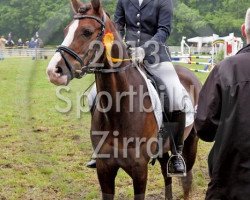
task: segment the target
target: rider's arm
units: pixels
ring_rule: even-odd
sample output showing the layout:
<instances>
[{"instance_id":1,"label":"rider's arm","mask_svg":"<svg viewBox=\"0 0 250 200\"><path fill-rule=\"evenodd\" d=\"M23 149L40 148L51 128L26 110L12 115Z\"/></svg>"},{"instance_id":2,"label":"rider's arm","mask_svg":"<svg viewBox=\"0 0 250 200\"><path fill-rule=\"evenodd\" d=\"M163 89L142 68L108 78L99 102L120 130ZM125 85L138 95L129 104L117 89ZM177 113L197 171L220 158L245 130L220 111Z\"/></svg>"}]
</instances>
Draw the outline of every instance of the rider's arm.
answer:
<instances>
[{"instance_id":1,"label":"rider's arm","mask_svg":"<svg viewBox=\"0 0 250 200\"><path fill-rule=\"evenodd\" d=\"M197 113L195 121L195 128L199 137L203 140L208 142L212 142L214 140L217 129L220 121L221 105L221 82L219 72L219 67L215 66L204 84L200 93L198 105Z\"/></svg>"},{"instance_id":2,"label":"rider's arm","mask_svg":"<svg viewBox=\"0 0 250 200\"><path fill-rule=\"evenodd\" d=\"M156 34L152 37L150 41L155 41L160 44L165 44L166 40L169 38L171 31L172 22L173 16L173 7L172 0L160 0L159 11L158 17L157 30ZM151 52L156 48L152 45L144 45L141 47L143 47L147 55L152 53Z\"/></svg>"},{"instance_id":3,"label":"rider's arm","mask_svg":"<svg viewBox=\"0 0 250 200\"><path fill-rule=\"evenodd\" d=\"M154 38L150 39L158 42L161 44L164 44L170 35L172 22L173 14L173 9L172 0L162 0L160 5L159 6L158 24L158 26L157 33L152 37Z\"/></svg>"},{"instance_id":4,"label":"rider's arm","mask_svg":"<svg viewBox=\"0 0 250 200\"><path fill-rule=\"evenodd\" d=\"M122 0L118 0L116 10L114 16L114 21L116 25L116 27L119 31L121 35L122 39L124 37L125 33L125 14L124 9L122 5Z\"/></svg>"}]
</instances>

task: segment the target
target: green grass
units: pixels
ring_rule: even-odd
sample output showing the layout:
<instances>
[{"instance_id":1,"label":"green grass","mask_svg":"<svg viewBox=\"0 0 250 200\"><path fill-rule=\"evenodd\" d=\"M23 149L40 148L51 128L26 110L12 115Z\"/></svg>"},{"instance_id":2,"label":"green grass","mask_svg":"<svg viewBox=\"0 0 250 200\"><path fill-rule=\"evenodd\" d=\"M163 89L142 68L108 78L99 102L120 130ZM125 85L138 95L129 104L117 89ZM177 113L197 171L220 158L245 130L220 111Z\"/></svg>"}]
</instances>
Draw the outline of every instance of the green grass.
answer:
<instances>
[{"instance_id":1,"label":"green grass","mask_svg":"<svg viewBox=\"0 0 250 200\"><path fill-rule=\"evenodd\" d=\"M82 114L81 118L77 118L76 109L77 104L76 99L77 92L83 92L93 80L93 76L88 76L80 80L74 80L70 85L71 91L63 93L73 101L72 109L68 112L64 114L57 112L55 106L65 107L65 103L59 100L55 95L56 87L48 82L45 72L48 60L33 61L27 58L18 59L12 58L0 62L0 148L0 199L6 199L11 200L20 199L24 200L29 199L41 200L39 199L74 199L72 200L85 199L89 200L96 199L100 199L100 190L95 170L86 168L85 164L90 158L92 151L89 134L90 120L90 115L87 113ZM206 159L211 145L200 142L198 152L197 160L194 171L193 199L203 199L208 179ZM158 162L155 167L149 166L149 178L147 190L147 199L158 199L163 196L163 188L164 186ZM116 182L117 199L131 199L133 195L132 180L122 171L119 172ZM174 193L177 198L182 197L181 188L178 179L175 179L174 188ZM204 82L207 74L199 74L199 78Z\"/></svg>"}]
</instances>

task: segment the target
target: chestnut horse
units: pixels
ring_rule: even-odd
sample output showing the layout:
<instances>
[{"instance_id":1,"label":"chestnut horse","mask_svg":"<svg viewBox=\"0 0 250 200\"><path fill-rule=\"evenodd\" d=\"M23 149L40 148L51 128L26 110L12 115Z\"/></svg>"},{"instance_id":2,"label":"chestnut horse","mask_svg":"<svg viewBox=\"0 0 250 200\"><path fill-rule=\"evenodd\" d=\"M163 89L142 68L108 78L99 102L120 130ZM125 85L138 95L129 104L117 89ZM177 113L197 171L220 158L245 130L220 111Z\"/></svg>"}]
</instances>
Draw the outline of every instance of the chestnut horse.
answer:
<instances>
[{"instance_id":1,"label":"chestnut horse","mask_svg":"<svg viewBox=\"0 0 250 200\"><path fill-rule=\"evenodd\" d=\"M72 7L75 15L73 20L65 30L66 37L48 65L47 72L50 81L57 85L66 85L74 78L79 78L88 73L94 73L96 82L97 94L97 104L96 109L92 109L91 138L94 149L99 149L97 157L97 173L102 192L102 198L106 200L113 199L115 192L115 179L119 168L121 168L133 179L134 194L134 198L140 200L145 198L145 194L148 172L148 166L151 156L148 152L157 152L157 143L151 140L157 140L159 128L153 111L147 108L152 108L152 103L149 95L145 95L148 91L145 80L142 76L137 67L131 61L126 51L126 47L123 43L114 25L102 8L99 0L92 0L91 3L83 3L78 0L71 0ZM188 199L192 181L192 168L195 161L198 140L193 125L185 128L185 143L183 153L187 168L187 176L182 179L185 199ZM193 73L182 67L177 67L176 69L182 83L189 93L192 98L194 106L197 104L199 94L201 87L200 83ZM167 162L169 158L170 143L168 138L164 146L164 154L158 159L160 163L165 184L166 199L172 199L172 179L167 176ZM103 49L101 43L105 34L112 33L110 39L115 41L110 48L108 42ZM99 157L101 154L110 156L107 158ZM126 94L121 96L117 99L117 94ZM133 89L133 94L131 99L131 86ZM141 110L141 105L148 110ZM96 63L103 63L102 67ZM144 95L143 100L140 91ZM127 143L123 142L128 139Z\"/></svg>"}]
</instances>

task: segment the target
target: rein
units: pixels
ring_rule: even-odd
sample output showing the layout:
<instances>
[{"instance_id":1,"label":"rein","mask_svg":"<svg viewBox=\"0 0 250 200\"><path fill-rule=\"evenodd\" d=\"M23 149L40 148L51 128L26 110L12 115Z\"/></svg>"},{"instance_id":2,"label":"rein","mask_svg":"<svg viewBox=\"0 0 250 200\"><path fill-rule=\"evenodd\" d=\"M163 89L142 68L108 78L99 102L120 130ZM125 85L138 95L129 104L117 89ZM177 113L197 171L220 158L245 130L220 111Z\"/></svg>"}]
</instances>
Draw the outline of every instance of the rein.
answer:
<instances>
[{"instance_id":1,"label":"rein","mask_svg":"<svg viewBox=\"0 0 250 200\"><path fill-rule=\"evenodd\" d=\"M108 74L109 73L117 73L122 72L126 70L132 65L134 64L130 63L130 64L123 67L118 67L109 69L105 69L100 67L94 66L91 62L93 58L93 57L96 53L97 49L93 47L94 52L91 59L90 58L85 66L84 61L87 57L90 51L90 49L84 54L83 59L73 50L66 46L61 45L57 48L56 52L60 53L70 73L72 80L74 77L74 71L72 65L69 60L68 60L64 54L65 53L69 54L73 58L80 63L81 67L82 67L81 70L76 70L75 73L75 78L81 79L83 76L87 74L100 73ZM74 20L92 19L98 22L101 26L101 30L98 34L96 38L96 40L101 41L103 37L105 30L105 13L103 18L101 19L98 17L93 16L89 15L84 15L78 14L74 16ZM113 61L126 61L124 60L116 60L112 57Z\"/></svg>"}]
</instances>

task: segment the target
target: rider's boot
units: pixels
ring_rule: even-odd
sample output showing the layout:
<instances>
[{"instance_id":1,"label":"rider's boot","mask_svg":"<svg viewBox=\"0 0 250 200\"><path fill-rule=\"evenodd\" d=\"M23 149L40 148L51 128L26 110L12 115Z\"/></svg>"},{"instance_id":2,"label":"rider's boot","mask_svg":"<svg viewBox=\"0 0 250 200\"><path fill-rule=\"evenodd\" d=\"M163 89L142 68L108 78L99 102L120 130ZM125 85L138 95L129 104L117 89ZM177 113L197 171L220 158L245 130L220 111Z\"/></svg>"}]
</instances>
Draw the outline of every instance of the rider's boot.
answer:
<instances>
[{"instance_id":1,"label":"rider's boot","mask_svg":"<svg viewBox=\"0 0 250 200\"><path fill-rule=\"evenodd\" d=\"M91 168L96 168L96 155L94 152L91 159L86 165L86 167Z\"/></svg>"},{"instance_id":2,"label":"rider's boot","mask_svg":"<svg viewBox=\"0 0 250 200\"><path fill-rule=\"evenodd\" d=\"M172 149L172 155L169 160L168 165L168 176L172 177L173 176L177 176L181 177L186 176L186 165L184 160L182 156L182 152L184 144L184 136L185 122L186 116L185 112L179 111L173 111L172 113L172 117L171 121L175 124L173 130L174 144L171 145Z\"/></svg>"},{"instance_id":3,"label":"rider's boot","mask_svg":"<svg viewBox=\"0 0 250 200\"><path fill-rule=\"evenodd\" d=\"M85 165L89 168L96 168L96 159L92 159Z\"/></svg>"}]
</instances>

